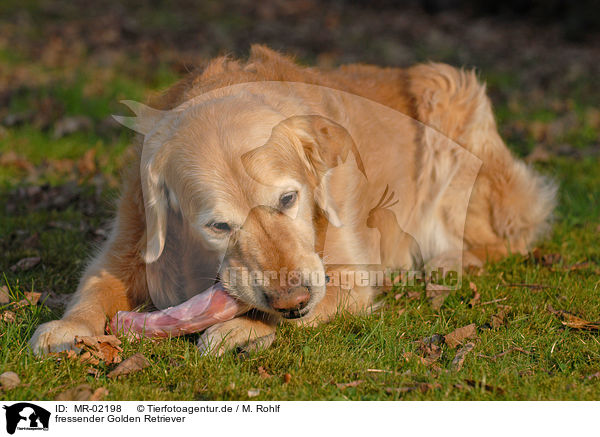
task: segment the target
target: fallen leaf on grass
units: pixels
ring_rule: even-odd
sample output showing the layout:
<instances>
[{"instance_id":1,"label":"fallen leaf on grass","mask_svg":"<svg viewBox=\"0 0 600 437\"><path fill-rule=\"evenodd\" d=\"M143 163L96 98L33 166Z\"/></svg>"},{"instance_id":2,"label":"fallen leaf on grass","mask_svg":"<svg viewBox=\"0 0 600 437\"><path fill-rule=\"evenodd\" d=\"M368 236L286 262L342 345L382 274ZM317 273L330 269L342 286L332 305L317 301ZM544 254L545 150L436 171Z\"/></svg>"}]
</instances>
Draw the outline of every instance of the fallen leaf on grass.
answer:
<instances>
[{"instance_id":1,"label":"fallen leaf on grass","mask_svg":"<svg viewBox=\"0 0 600 437\"><path fill-rule=\"evenodd\" d=\"M150 363L143 354L137 353L132 356L126 359L119 364L116 368L109 372L107 376L111 378L122 376L142 370L150 365Z\"/></svg>"},{"instance_id":2,"label":"fallen leaf on grass","mask_svg":"<svg viewBox=\"0 0 600 437\"><path fill-rule=\"evenodd\" d=\"M336 385L338 389L343 390L350 387L356 387L364 382L364 380L357 380L353 381L345 383L338 383L334 384Z\"/></svg>"},{"instance_id":3,"label":"fallen leaf on grass","mask_svg":"<svg viewBox=\"0 0 600 437\"><path fill-rule=\"evenodd\" d=\"M262 379L266 379L271 378L271 376L266 370L263 366L259 366L258 371L259 374Z\"/></svg>"},{"instance_id":4,"label":"fallen leaf on grass","mask_svg":"<svg viewBox=\"0 0 600 437\"><path fill-rule=\"evenodd\" d=\"M481 296L479 292L478 291L476 284L470 281L469 286L472 291L473 289L474 294L473 298L470 300L468 305L472 308L477 305L480 301Z\"/></svg>"},{"instance_id":5,"label":"fallen leaf on grass","mask_svg":"<svg viewBox=\"0 0 600 437\"><path fill-rule=\"evenodd\" d=\"M260 392L260 389L251 389L247 391L247 394L250 399L251 398L259 396Z\"/></svg>"},{"instance_id":6,"label":"fallen leaf on grass","mask_svg":"<svg viewBox=\"0 0 600 437\"><path fill-rule=\"evenodd\" d=\"M449 287L442 285L438 284L428 283L426 286L426 296L430 302L431 306L435 311L439 310L450 293Z\"/></svg>"},{"instance_id":7,"label":"fallen leaf on grass","mask_svg":"<svg viewBox=\"0 0 600 437\"><path fill-rule=\"evenodd\" d=\"M444 337L446 343L450 348L454 348L460 344L466 339L475 338L477 335L476 330L476 326L473 322L472 324L459 328L452 332L448 334Z\"/></svg>"},{"instance_id":8,"label":"fallen leaf on grass","mask_svg":"<svg viewBox=\"0 0 600 437\"><path fill-rule=\"evenodd\" d=\"M17 168L23 170L27 172L32 172L34 169L34 165L22 156L13 151L9 151L0 155L0 166L5 167L12 167Z\"/></svg>"},{"instance_id":9,"label":"fallen leaf on grass","mask_svg":"<svg viewBox=\"0 0 600 437\"><path fill-rule=\"evenodd\" d=\"M118 354L123 351L120 346L121 342L115 335L103 335L99 336L91 336L75 337L74 345L84 351L79 358L83 361L95 365L99 363L99 361L104 361L108 364L118 363L121 362L121 358Z\"/></svg>"},{"instance_id":10,"label":"fallen leaf on grass","mask_svg":"<svg viewBox=\"0 0 600 437\"><path fill-rule=\"evenodd\" d=\"M287 384L291 381L292 377L293 376L289 373L285 373L283 377L283 381L286 385Z\"/></svg>"},{"instance_id":11,"label":"fallen leaf on grass","mask_svg":"<svg viewBox=\"0 0 600 437\"><path fill-rule=\"evenodd\" d=\"M451 370L458 371L462 368L467 355L469 353L472 351L475 345L470 342L461 347L457 352L451 364Z\"/></svg>"},{"instance_id":12,"label":"fallen leaf on grass","mask_svg":"<svg viewBox=\"0 0 600 437\"><path fill-rule=\"evenodd\" d=\"M581 330L600 331L600 322L590 322L575 315L569 312L562 310L556 310L550 305L548 305L547 310L561 319L561 323L569 328Z\"/></svg>"},{"instance_id":13,"label":"fallen leaf on grass","mask_svg":"<svg viewBox=\"0 0 600 437\"><path fill-rule=\"evenodd\" d=\"M6 304L10 302L10 294L9 290L7 286L3 286L1 287L0 288L0 305L2 305Z\"/></svg>"},{"instance_id":14,"label":"fallen leaf on grass","mask_svg":"<svg viewBox=\"0 0 600 437\"><path fill-rule=\"evenodd\" d=\"M0 387L4 390L10 390L15 388L21 383L19 376L15 372L10 371L0 374Z\"/></svg>"},{"instance_id":15,"label":"fallen leaf on grass","mask_svg":"<svg viewBox=\"0 0 600 437\"><path fill-rule=\"evenodd\" d=\"M32 305L37 305L41 297L41 293L37 292L24 292L24 295L27 302Z\"/></svg>"},{"instance_id":16,"label":"fallen leaf on grass","mask_svg":"<svg viewBox=\"0 0 600 437\"><path fill-rule=\"evenodd\" d=\"M406 297L410 300L412 300L419 299L421 296L421 292L419 291L410 291L406 293Z\"/></svg>"},{"instance_id":17,"label":"fallen leaf on grass","mask_svg":"<svg viewBox=\"0 0 600 437\"><path fill-rule=\"evenodd\" d=\"M5 311L3 311L0 315L0 320L1 320L7 323L14 323L16 320L16 316L14 312L7 310Z\"/></svg>"},{"instance_id":18,"label":"fallen leaf on grass","mask_svg":"<svg viewBox=\"0 0 600 437\"><path fill-rule=\"evenodd\" d=\"M417 342L419 346L419 350L422 356L418 358L420 358L421 362L427 366L431 366L437 361L438 361L442 354L442 349L435 340L432 341L421 341ZM430 340L433 338L431 337L424 340ZM443 343L443 336L442 341Z\"/></svg>"},{"instance_id":19,"label":"fallen leaf on grass","mask_svg":"<svg viewBox=\"0 0 600 437\"><path fill-rule=\"evenodd\" d=\"M40 299L41 295L41 293L37 292L24 292L24 298L17 302L12 302L13 308L20 308L31 305L37 305Z\"/></svg>"},{"instance_id":20,"label":"fallen leaf on grass","mask_svg":"<svg viewBox=\"0 0 600 437\"><path fill-rule=\"evenodd\" d=\"M10 270L15 273L19 271L27 271L38 265L41 261L41 257L27 257L29 258L24 258L18 261L17 263L10 267Z\"/></svg>"},{"instance_id":21,"label":"fallen leaf on grass","mask_svg":"<svg viewBox=\"0 0 600 437\"><path fill-rule=\"evenodd\" d=\"M535 262L545 267L550 267L562 261L562 256L558 253L543 253L539 248L536 248L532 251L532 255Z\"/></svg>"},{"instance_id":22,"label":"fallen leaf on grass","mask_svg":"<svg viewBox=\"0 0 600 437\"><path fill-rule=\"evenodd\" d=\"M82 384L75 387L69 389L57 395L55 399L57 401L99 401L103 399L108 394L108 390L104 387L100 387L93 391L90 385L86 384Z\"/></svg>"},{"instance_id":23,"label":"fallen leaf on grass","mask_svg":"<svg viewBox=\"0 0 600 437\"><path fill-rule=\"evenodd\" d=\"M48 354L48 356L52 356L56 357L59 362L66 359L71 360L75 360L79 359L79 355L74 350L68 349L70 350L66 350L58 352L53 352Z\"/></svg>"},{"instance_id":24,"label":"fallen leaf on grass","mask_svg":"<svg viewBox=\"0 0 600 437\"><path fill-rule=\"evenodd\" d=\"M441 355L441 348L434 345L435 348L439 349L439 353L436 358L437 352L433 353L429 356L422 356L410 351L404 352L403 357L407 362L413 360L418 361L425 366L429 367L433 365Z\"/></svg>"},{"instance_id":25,"label":"fallen leaf on grass","mask_svg":"<svg viewBox=\"0 0 600 437\"><path fill-rule=\"evenodd\" d=\"M496 329L501 327L505 325L506 324L506 320L505 319L511 307L510 306L502 305L497 313L491 316L491 320L490 324L492 328Z\"/></svg>"}]
</instances>

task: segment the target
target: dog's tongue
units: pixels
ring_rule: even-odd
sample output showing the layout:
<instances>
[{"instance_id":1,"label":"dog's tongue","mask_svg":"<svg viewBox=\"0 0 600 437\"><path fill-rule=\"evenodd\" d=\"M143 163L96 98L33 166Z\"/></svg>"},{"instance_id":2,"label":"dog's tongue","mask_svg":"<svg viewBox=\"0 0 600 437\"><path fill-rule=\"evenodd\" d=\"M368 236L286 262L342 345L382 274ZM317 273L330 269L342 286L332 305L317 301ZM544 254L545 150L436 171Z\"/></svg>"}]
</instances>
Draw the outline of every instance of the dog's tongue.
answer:
<instances>
[{"instance_id":1,"label":"dog's tongue","mask_svg":"<svg viewBox=\"0 0 600 437\"><path fill-rule=\"evenodd\" d=\"M162 310L148 313L119 311L111 321L110 325L112 333L121 333L136 337L163 337L184 335L201 331L217 323L229 320L249 310L248 306L238 301L227 294L220 282L179 305Z\"/></svg>"}]
</instances>

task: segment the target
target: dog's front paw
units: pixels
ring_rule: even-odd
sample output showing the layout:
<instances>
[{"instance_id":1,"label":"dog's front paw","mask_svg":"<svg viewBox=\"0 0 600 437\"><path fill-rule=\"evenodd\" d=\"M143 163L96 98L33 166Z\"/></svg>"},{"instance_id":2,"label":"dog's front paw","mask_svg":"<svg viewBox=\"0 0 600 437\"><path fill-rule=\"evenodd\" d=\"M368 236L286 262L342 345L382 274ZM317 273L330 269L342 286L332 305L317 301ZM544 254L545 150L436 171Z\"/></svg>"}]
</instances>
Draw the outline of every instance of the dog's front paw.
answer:
<instances>
[{"instance_id":1,"label":"dog's front paw","mask_svg":"<svg viewBox=\"0 0 600 437\"><path fill-rule=\"evenodd\" d=\"M71 349L75 350L74 343L75 336L92 336L94 334L89 327L82 323L65 320L55 320L41 325L37 328L29 342L30 347L36 355L41 355L52 352L58 352Z\"/></svg>"},{"instance_id":2,"label":"dog's front paw","mask_svg":"<svg viewBox=\"0 0 600 437\"><path fill-rule=\"evenodd\" d=\"M260 349L266 348L272 344L275 338L275 328L269 325L263 324L247 318L241 317L211 326L200 337L198 341L198 347L202 355L212 355L219 356L228 351L239 347L248 351L252 351Z\"/></svg>"}]
</instances>

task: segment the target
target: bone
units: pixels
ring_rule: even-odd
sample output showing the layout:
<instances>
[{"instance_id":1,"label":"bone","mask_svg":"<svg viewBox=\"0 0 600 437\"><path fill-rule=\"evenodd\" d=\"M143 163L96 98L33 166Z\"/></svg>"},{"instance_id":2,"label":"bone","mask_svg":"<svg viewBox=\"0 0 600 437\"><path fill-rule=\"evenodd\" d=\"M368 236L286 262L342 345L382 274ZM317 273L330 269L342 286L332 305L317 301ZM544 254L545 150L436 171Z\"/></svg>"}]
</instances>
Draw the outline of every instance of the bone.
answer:
<instances>
[{"instance_id":1,"label":"bone","mask_svg":"<svg viewBox=\"0 0 600 437\"><path fill-rule=\"evenodd\" d=\"M152 312L139 312L119 311L111 321L110 326L112 333L120 333L134 338L149 337L173 337L202 331L217 323L227 321L249 310L251 308L228 295L220 282L179 305Z\"/></svg>"}]
</instances>

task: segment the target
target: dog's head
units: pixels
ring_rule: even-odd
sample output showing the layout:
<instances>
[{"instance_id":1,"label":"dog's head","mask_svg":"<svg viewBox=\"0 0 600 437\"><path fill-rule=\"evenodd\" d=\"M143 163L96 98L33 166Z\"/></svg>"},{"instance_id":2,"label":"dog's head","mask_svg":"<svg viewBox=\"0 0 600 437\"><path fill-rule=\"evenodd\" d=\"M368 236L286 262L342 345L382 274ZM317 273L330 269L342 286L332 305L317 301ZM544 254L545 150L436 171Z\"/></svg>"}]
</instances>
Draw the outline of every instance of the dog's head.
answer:
<instances>
[{"instance_id":1,"label":"dog's head","mask_svg":"<svg viewBox=\"0 0 600 437\"><path fill-rule=\"evenodd\" d=\"M315 247L319 230L316 224L317 217L325 216L333 226L342 226L342 220L328 189L330 171L352 153L360 170L364 171L355 145L347 131L332 120L316 115L284 117L277 111L262 103L227 97L190 108L166 126L155 126L155 138L147 138L148 150L142 158L142 179L146 209L148 241L144 256L147 263L156 262L164 250L169 208L179 210L203 243L216 256L221 257L220 279L231 294L256 308L288 318L297 318L308 314L324 296L326 279L323 261ZM199 264L208 260L198 259Z\"/></svg>"}]
</instances>

